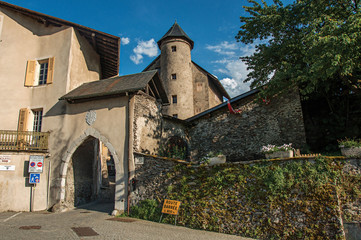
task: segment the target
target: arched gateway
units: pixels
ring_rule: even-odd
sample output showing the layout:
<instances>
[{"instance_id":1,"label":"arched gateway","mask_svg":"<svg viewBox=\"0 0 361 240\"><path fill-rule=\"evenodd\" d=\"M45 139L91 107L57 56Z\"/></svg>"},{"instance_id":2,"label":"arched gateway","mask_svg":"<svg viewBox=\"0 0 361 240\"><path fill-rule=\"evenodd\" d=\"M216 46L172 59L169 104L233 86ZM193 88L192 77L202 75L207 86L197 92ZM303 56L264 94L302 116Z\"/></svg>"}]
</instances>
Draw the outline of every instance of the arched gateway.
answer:
<instances>
[{"instance_id":1,"label":"arched gateway","mask_svg":"<svg viewBox=\"0 0 361 240\"><path fill-rule=\"evenodd\" d=\"M54 122L54 128L49 143L49 150L53 164L52 168L50 200L52 205L59 203L68 207L77 206L95 200L103 200L111 198L114 203L114 209L123 211L127 208L129 173L134 172L133 150L135 130L132 123L137 122L134 112L138 105L147 102L157 111L153 114L160 114L161 108L156 107L160 102L168 103L167 97L156 70L142 73L112 78L83 84L61 98L59 103L46 115L47 121ZM144 119L144 123L149 122Z\"/></svg>"},{"instance_id":2,"label":"arched gateway","mask_svg":"<svg viewBox=\"0 0 361 240\"><path fill-rule=\"evenodd\" d=\"M121 209L121 196L114 194L125 191L125 189L119 189L126 184L116 184L112 186L109 185L109 175L112 175L113 170L104 172L104 167L108 169L107 163L110 158L113 162L111 166L115 168L115 178L111 180L113 184L117 178L116 174L120 175L124 175L124 170L113 145L103 136L96 130L89 128L75 140L75 144L71 145L64 155L63 159L65 160L61 167L61 191L60 200L63 202L69 202L71 199L76 207L77 206L94 200L108 200L109 197L114 201L116 209ZM104 189L110 189L111 196L105 196ZM91 160L90 162L82 161L75 164L75 160L79 159L82 160ZM93 147L89 149L89 143L95 143ZM103 195L100 191L101 187L103 190ZM108 152L102 152L105 148ZM90 156L92 159L84 159ZM109 153L109 159L106 159ZM106 179L103 178L105 174ZM110 188L115 187L115 189Z\"/></svg>"}]
</instances>

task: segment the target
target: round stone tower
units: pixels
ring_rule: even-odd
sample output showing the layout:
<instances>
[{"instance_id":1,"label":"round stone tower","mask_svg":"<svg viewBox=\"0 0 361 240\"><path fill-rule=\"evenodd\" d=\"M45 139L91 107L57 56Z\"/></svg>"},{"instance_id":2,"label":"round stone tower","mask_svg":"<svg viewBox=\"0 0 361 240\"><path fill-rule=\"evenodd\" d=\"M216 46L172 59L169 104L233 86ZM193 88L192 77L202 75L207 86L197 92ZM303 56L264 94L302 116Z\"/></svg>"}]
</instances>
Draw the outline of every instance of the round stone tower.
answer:
<instances>
[{"instance_id":1,"label":"round stone tower","mask_svg":"<svg viewBox=\"0 0 361 240\"><path fill-rule=\"evenodd\" d=\"M164 114L183 119L185 119L194 115L193 80L192 73L191 50L193 49L194 43L185 33L177 23L176 21L173 26L169 30L158 42L158 45L161 51L160 60L160 76L163 82L169 98L170 100L170 105L164 107Z\"/></svg>"}]
</instances>

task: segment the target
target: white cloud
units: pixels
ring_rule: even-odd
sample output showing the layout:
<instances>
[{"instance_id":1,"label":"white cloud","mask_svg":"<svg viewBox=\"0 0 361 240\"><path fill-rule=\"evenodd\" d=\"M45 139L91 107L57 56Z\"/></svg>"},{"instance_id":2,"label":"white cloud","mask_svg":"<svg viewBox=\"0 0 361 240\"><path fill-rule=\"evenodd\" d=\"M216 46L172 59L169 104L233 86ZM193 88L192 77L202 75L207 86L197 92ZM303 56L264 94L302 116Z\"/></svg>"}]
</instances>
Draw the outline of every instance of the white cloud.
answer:
<instances>
[{"instance_id":1,"label":"white cloud","mask_svg":"<svg viewBox=\"0 0 361 240\"><path fill-rule=\"evenodd\" d=\"M157 55L158 55L158 47L154 39L153 38L148 41L138 41L138 45L133 49L134 54L130 56L130 59L136 64L142 63L143 55L145 55L149 57L153 57Z\"/></svg>"},{"instance_id":2,"label":"white cloud","mask_svg":"<svg viewBox=\"0 0 361 240\"><path fill-rule=\"evenodd\" d=\"M126 45L130 43L130 39L127 37L122 37L121 39L121 43L124 45Z\"/></svg>"},{"instance_id":3,"label":"white cloud","mask_svg":"<svg viewBox=\"0 0 361 240\"><path fill-rule=\"evenodd\" d=\"M219 54L226 55L235 55L236 52L234 51L238 49L236 43L229 43L228 41L224 41L217 45L207 45L206 48L207 49L215 52Z\"/></svg>"},{"instance_id":4,"label":"white cloud","mask_svg":"<svg viewBox=\"0 0 361 240\"><path fill-rule=\"evenodd\" d=\"M247 67L244 62L238 59L239 60L231 60L226 63L225 68L218 69L217 71L229 76L231 77L225 78L224 78L220 80L223 85L230 95L232 97L236 96L242 93L250 90L249 85L249 83L245 83L243 82L246 77L248 73Z\"/></svg>"},{"instance_id":5,"label":"white cloud","mask_svg":"<svg viewBox=\"0 0 361 240\"><path fill-rule=\"evenodd\" d=\"M232 97L236 96L242 93L250 90L249 85L251 84L243 82L247 76L248 72L246 64L238 58L240 57L252 55L255 51L255 45L247 45L239 48L237 43L231 43L224 41L219 44L211 46L211 45L206 46L206 49L217 53L223 56L220 60L212 61L217 67L216 72L220 73L225 76L220 80L223 85L230 95Z\"/></svg>"}]
</instances>

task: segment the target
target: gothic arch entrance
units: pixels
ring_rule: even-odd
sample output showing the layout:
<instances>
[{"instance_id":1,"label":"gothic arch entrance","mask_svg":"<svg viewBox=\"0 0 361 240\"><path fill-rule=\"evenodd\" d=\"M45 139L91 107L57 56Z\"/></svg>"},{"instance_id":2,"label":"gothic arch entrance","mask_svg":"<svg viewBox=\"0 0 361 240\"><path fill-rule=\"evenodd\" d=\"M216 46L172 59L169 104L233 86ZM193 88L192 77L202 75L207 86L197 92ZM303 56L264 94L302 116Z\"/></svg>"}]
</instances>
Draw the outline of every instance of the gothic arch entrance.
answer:
<instances>
[{"instance_id":1,"label":"gothic arch entrance","mask_svg":"<svg viewBox=\"0 0 361 240\"><path fill-rule=\"evenodd\" d=\"M113 203L113 210L116 208L117 200L115 192L117 187L115 182L117 174L123 174L122 168L119 163L119 160L113 146L106 139L93 129L94 134L86 134L90 131L86 131L85 134L78 138L69 150L68 150L63 158L64 163L62 164L61 171L62 178L61 181L61 191L60 200L69 207L75 207L95 201L105 203Z\"/></svg>"}]
</instances>

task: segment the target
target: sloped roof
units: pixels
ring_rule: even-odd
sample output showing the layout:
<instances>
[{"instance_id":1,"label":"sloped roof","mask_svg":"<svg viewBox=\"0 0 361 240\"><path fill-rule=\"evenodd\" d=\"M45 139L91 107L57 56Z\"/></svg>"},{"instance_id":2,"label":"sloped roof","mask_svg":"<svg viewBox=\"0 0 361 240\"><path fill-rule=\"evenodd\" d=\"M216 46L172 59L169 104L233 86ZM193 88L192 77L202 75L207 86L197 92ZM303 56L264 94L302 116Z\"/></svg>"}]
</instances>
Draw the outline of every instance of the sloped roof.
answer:
<instances>
[{"instance_id":1,"label":"sloped roof","mask_svg":"<svg viewBox=\"0 0 361 240\"><path fill-rule=\"evenodd\" d=\"M163 37L157 42L159 47L160 48L162 41L163 41L167 39L174 38L181 38L189 42L191 46L191 49L193 49L194 43L190 38L183 30L178 24L176 21L173 25Z\"/></svg>"},{"instance_id":2,"label":"sloped roof","mask_svg":"<svg viewBox=\"0 0 361 240\"><path fill-rule=\"evenodd\" d=\"M119 60L120 42L120 38L112 35L89 28L84 26L61 19L14 5L1 1L0 2L0 6L15 12L22 14L38 21L39 23L47 25L51 25L59 27L63 26L67 26L75 28L81 35L85 37L90 44L94 47L95 51L99 54L100 58L101 70L102 78L107 78L118 75L119 69Z\"/></svg>"},{"instance_id":3,"label":"sloped roof","mask_svg":"<svg viewBox=\"0 0 361 240\"><path fill-rule=\"evenodd\" d=\"M161 99L164 104L169 103L166 93L160 79L159 78L157 70L150 71L134 74L114 77L112 78L85 83L63 96L58 100L66 100L69 102L73 102L81 100L87 100L103 98L119 96L125 95L128 92L136 92L140 90L146 90L148 85L153 89L152 91L156 92L157 98Z\"/></svg>"}]
</instances>

